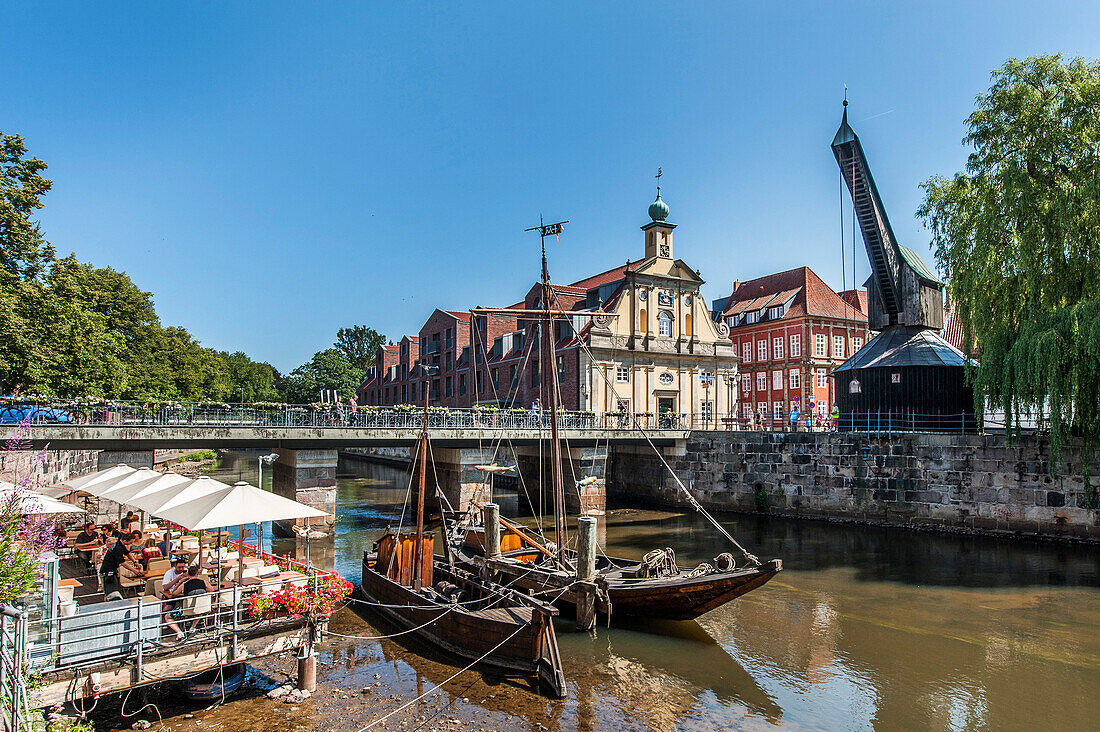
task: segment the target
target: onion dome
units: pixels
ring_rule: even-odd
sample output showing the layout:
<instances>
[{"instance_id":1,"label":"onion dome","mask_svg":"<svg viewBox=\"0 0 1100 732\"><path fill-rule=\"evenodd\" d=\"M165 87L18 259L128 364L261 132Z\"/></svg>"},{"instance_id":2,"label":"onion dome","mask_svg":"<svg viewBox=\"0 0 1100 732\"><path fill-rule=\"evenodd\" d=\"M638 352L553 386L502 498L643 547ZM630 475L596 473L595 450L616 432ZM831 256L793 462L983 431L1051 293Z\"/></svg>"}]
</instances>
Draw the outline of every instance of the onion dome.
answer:
<instances>
[{"instance_id":1,"label":"onion dome","mask_svg":"<svg viewBox=\"0 0 1100 732\"><path fill-rule=\"evenodd\" d=\"M662 200L659 191L656 200L650 204L648 211L649 215L653 221L657 221L662 222L666 220L670 212L668 205Z\"/></svg>"}]
</instances>

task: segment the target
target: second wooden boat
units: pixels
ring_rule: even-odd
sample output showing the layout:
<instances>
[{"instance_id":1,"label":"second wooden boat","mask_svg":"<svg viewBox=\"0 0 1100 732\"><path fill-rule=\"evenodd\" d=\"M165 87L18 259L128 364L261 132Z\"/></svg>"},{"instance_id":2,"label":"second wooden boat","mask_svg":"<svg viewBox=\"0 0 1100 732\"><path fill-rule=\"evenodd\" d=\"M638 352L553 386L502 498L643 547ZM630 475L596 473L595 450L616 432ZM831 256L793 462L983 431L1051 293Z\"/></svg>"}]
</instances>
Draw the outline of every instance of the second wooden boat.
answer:
<instances>
[{"instance_id":1,"label":"second wooden boat","mask_svg":"<svg viewBox=\"0 0 1100 732\"><path fill-rule=\"evenodd\" d=\"M420 467L416 505L416 528L414 532L389 531L377 541L372 552L364 553L360 590L367 605L405 631L474 664L509 674L518 673L535 677L546 693L559 698L565 695L565 682L552 620L558 611L551 605L479 577L434 556L434 534L424 531L424 505L426 462L428 448L427 409L426 403L419 447Z\"/></svg>"}]
</instances>

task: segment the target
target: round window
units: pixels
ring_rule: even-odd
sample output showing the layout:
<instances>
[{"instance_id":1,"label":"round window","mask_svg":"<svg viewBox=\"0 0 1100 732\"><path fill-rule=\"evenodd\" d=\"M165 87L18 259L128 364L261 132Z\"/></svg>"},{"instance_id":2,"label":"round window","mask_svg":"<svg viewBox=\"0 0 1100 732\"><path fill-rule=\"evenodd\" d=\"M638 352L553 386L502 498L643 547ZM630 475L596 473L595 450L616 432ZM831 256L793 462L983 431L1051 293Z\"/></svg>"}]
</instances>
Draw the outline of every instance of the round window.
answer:
<instances>
[{"instance_id":1,"label":"round window","mask_svg":"<svg viewBox=\"0 0 1100 732\"><path fill-rule=\"evenodd\" d=\"M674 382L674 377L672 373L668 372L662 372L658 378L660 383L666 385L670 385Z\"/></svg>"}]
</instances>

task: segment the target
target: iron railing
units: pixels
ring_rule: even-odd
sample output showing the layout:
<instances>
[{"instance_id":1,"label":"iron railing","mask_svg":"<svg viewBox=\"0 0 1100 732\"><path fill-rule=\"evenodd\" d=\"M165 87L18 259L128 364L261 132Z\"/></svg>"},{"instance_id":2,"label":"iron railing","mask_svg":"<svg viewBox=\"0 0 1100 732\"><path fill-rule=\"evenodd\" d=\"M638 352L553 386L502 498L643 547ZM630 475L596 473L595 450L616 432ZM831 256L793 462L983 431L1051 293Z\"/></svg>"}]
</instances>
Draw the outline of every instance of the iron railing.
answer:
<instances>
[{"instance_id":1,"label":"iron railing","mask_svg":"<svg viewBox=\"0 0 1100 732\"><path fill-rule=\"evenodd\" d=\"M176 403L125 401L86 403L75 401L16 401L0 399L0 425L25 421L31 424L148 427L162 426L365 429L420 429L424 409L410 405L351 407L340 405L301 405L238 403ZM766 415L761 419L734 413L651 413L560 411L559 430L741 430L792 431L788 416ZM906 411L850 413L839 417L839 430L888 434L911 432L959 433L979 431L983 424L996 430L995 420L976 418L972 412L932 415ZM536 408L494 407L457 408L429 407L428 422L430 429L542 430L550 427L548 410ZM808 429L803 415L799 418L798 431L831 431L832 419L815 415Z\"/></svg>"},{"instance_id":2,"label":"iron railing","mask_svg":"<svg viewBox=\"0 0 1100 732\"><path fill-rule=\"evenodd\" d=\"M21 732L29 718L29 702L26 679L27 668L26 657L27 623L25 616L20 610L10 606L3 606L0 610L0 729L4 732Z\"/></svg>"}]
</instances>

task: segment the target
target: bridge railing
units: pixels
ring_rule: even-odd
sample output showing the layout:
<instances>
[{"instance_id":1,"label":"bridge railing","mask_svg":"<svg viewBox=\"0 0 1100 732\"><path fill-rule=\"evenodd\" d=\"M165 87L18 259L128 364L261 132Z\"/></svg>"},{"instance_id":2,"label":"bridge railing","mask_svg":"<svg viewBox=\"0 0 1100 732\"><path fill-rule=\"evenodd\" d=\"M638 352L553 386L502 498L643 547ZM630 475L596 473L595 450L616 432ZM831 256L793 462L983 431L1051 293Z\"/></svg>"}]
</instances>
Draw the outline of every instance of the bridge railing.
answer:
<instances>
[{"instance_id":1,"label":"bridge railing","mask_svg":"<svg viewBox=\"0 0 1100 732\"><path fill-rule=\"evenodd\" d=\"M350 407L343 405L299 405L252 403L110 401L106 402L56 401L43 400L33 401L0 398L0 425L26 421L31 424L145 427L175 426L366 429L418 429L423 421L423 408L409 405ZM648 413L564 411L559 413L559 429L611 431L641 429L648 431L719 430L791 431L788 416L766 415L750 416L720 413ZM839 430L887 434L911 432L973 432L982 430L984 421L970 413L954 415L925 415L912 412L862 412L840 415ZM550 430L549 413L544 409L483 407L465 408L429 407L428 422L430 429ZM825 431L833 429L833 420L814 414L809 427L800 416L798 431ZM996 429L998 424L986 417L984 428Z\"/></svg>"},{"instance_id":2,"label":"bridge railing","mask_svg":"<svg viewBox=\"0 0 1100 732\"><path fill-rule=\"evenodd\" d=\"M192 426L298 428L413 429L421 427L423 409L409 405L350 407L343 405L301 405L250 403L108 401L18 400L0 398L0 425L25 421L32 424L147 427L168 426ZM705 413L649 413L560 411L558 428L568 430L630 430L746 429L748 421L736 415ZM465 429L550 430L549 412L540 408L504 408L488 407L460 408L429 407L428 422L431 429Z\"/></svg>"}]
</instances>

